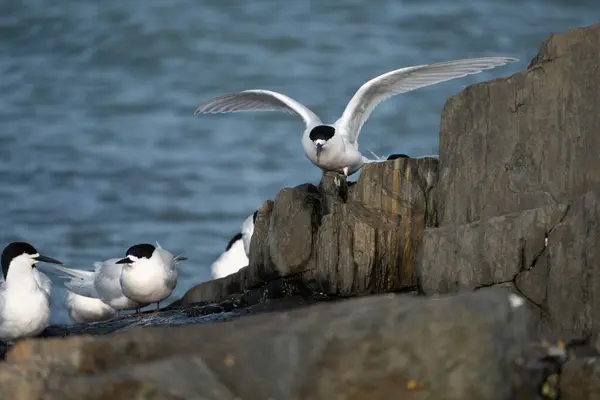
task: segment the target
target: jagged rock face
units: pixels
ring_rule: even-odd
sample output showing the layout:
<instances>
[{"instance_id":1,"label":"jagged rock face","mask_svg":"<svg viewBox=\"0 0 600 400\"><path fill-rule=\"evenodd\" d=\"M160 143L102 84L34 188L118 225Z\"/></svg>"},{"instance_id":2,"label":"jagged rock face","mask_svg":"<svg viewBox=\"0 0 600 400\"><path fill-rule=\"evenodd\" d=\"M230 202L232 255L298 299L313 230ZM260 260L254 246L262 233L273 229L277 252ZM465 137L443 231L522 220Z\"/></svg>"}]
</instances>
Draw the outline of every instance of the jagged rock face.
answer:
<instances>
[{"instance_id":1,"label":"jagged rock face","mask_svg":"<svg viewBox=\"0 0 600 400\"><path fill-rule=\"evenodd\" d=\"M349 186L341 175L327 172L319 188L309 184L281 190L273 201L266 201L258 212L250 247L250 265L237 273L224 278L204 283L190 290L183 298L182 304L219 300L230 294L255 287L271 280L301 275L303 281L316 292L334 296L343 296L416 289L415 261L425 227L434 225L435 217L431 191L437 179L438 160L431 158L413 159L402 158L365 166L357 182Z\"/></svg>"},{"instance_id":2,"label":"jagged rock face","mask_svg":"<svg viewBox=\"0 0 600 400\"><path fill-rule=\"evenodd\" d=\"M442 113L440 135L440 179L437 188L437 208L439 225L463 224L515 212L558 203L563 204L600 186L600 111L600 91L597 84L600 73L600 24L552 36L543 43L538 54L526 70L509 77L472 85L448 100Z\"/></svg>"},{"instance_id":3,"label":"jagged rock face","mask_svg":"<svg viewBox=\"0 0 600 400\"><path fill-rule=\"evenodd\" d=\"M435 191L439 227L426 230L417 263L422 291L427 294L442 293L495 285L505 286L525 296L537 317L539 329L564 334L586 334L600 331L600 256L596 250L600 237L600 93L597 83L600 72L600 24L550 37L542 46L539 54L526 70L506 79L500 79L471 86L447 102L442 118L440 144L440 176Z\"/></svg>"},{"instance_id":4,"label":"jagged rock face","mask_svg":"<svg viewBox=\"0 0 600 400\"><path fill-rule=\"evenodd\" d=\"M133 330L104 337L79 337L41 341L28 340L19 344L8 354L6 363L0 364L0 397L13 400L58 399L184 399L200 398L220 400L247 399L420 399L424 398L463 399L510 399L512 394L529 388L516 378L515 362L523 357L531 339L527 312L524 307L513 307L504 291L490 288L480 292L430 299L399 295L383 295L315 306L282 314L263 315L219 324Z\"/></svg>"}]
</instances>

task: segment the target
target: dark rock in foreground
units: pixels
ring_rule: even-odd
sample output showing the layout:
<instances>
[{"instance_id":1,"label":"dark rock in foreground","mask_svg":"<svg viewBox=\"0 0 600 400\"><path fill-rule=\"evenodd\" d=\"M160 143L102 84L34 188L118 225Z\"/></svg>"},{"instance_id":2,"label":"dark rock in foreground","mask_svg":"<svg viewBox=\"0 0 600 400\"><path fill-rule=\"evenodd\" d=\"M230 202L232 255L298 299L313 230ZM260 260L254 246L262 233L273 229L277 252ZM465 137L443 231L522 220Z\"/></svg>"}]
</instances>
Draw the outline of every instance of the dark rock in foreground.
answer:
<instances>
[{"instance_id":1,"label":"dark rock in foreground","mask_svg":"<svg viewBox=\"0 0 600 400\"><path fill-rule=\"evenodd\" d=\"M225 400L238 398L251 399L422 399L511 399L513 395L538 390L517 378L526 372L530 374L538 368L525 366L528 346L531 340L526 307L513 308L505 291L494 289L470 294L427 299L403 295L383 295L314 306L291 312L251 317L219 324L131 330L103 337L80 336L67 339L29 340L17 344L0 367L0 392L6 397L14 400L25 399L186 399L201 398ZM540 378L546 378L538 367Z\"/></svg>"}]
</instances>

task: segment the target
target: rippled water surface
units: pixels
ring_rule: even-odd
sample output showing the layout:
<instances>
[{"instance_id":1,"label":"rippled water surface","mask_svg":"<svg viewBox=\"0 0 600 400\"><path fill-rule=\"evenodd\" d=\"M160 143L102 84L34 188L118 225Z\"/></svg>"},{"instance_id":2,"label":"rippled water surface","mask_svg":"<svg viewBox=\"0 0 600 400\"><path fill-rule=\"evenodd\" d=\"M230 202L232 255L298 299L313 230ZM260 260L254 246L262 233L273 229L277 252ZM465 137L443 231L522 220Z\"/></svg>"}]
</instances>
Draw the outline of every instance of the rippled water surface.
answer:
<instances>
[{"instance_id":1,"label":"rippled water surface","mask_svg":"<svg viewBox=\"0 0 600 400\"><path fill-rule=\"evenodd\" d=\"M146 0L142 3L131 1L62 1L22 0L0 4L0 160L1 246L13 240L28 240L41 252L74 266L90 268L93 261L119 256L133 243L157 241L175 253L184 252L190 260L181 264L181 277L174 297L182 295L192 284L210 279L210 267L244 219L281 188L320 180L320 171L307 161L300 148L301 119L274 112L192 117L195 105L214 96L251 88L267 88L285 93L309 106L326 121L335 121L358 86L379 74L404 66L469 57L504 54L522 59L517 64L398 96L380 105L362 131L361 146L382 155L401 151L413 156L437 153L439 116L446 98L471 83L511 74L526 67L547 35L593 23L598 8L592 0L585 2L547 0L495 1L415 1L358 0L281 2L273 0L234 1ZM57 281L52 321L65 323L64 292Z\"/></svg>"}]
</instances>

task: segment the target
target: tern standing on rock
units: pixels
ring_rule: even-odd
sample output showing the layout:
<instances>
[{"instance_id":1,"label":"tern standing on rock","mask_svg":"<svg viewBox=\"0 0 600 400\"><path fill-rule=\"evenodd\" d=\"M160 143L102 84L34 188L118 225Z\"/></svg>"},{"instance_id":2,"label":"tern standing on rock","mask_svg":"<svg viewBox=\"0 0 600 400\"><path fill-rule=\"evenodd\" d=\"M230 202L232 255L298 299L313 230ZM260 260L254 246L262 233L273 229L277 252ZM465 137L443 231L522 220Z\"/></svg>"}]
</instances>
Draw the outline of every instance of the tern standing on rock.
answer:
<instances>
[{"instance_id":1,"label":"tern standing on rock","mask_svg":"<svg viewBox=\"0 0 600 400\"><path fill-rule=\"evenodd\" d=\"M341 117L334 124L323 124L318 116L302 104L283 94L267 90L249 90L217 97L204 104L197 107L193 115L250 111L280 111L297 115L302 118L306 126L301 142L305 154L309 160L324 171L332 171L343 173L346 177L358 171L364 164L382 160L371 160L363 156L359 150L357 141L361 128L377 105L392 96L445 81L469 75L517 61L515 58L501 57L484 57L482 58L464 59L425 65L408 67L388 72L369 81L359 88L346 107Z\"/></svg>"},{"instance_id":2,"label":"tern standing on rock","mask_svg":"<svg viewBox=\"0 0 600 400\"><path fill-rule=\"evenodd\" d=\"M33 246L25 242L12 242L2 251L1 260L4 282L0 283L0 341L13 341L17 339L36 336L42 332L48 324L50 315L51 281L47 276L37 270L35 266L38 262L61 264L61 262L39 254Z\"/></svg>"},{"instance_id":3,"label":"tern standing on rock","mask_svg":"<svg viewBox=\"0 0 600 400\"><path fill-rule=\"evenodd\" d=\"M69 281L64 283L67 288L66 306L70 320L74 323L88 323L106 320L117 315L117 311L100 299L98 294L93 285L93 280L89 280L71 277ZM68 287L78 286L80 292L85 291L91 296L83 296L73 291ZM92 273L94 271L85 271Z\"/></svg>"},{"instance_id":4,"label":"tern standing on rock","mask_svg":"<svg viewBox=\"0 0 600 400\"><path fill-rule=\"evenodd\" d=\"M252 215L248 216L243 222L241 232L236 233L229 241L224 252L219 257L211 266L211 272L213 279L221 278L237 272L242 268L248 266L249 262L250 241L253 234L254 226L258 211L255 211Z\"/></svg>"},{"instance_id":5,"label":"tern standing on rock","mask_svg":"<svg viewBox=\"0 0 600 400\"><path fill-rule=\"evenodd\" d=\"M158 242L156 247L151 244L138 244L130 247L126 253L126 257L116 262L116 264L124 264L120 279L121 287L125 296L133 301L145 304L156 303L158 312L160 302L170 296L176 286L178 275L175 264L179 261L188 259L181 255L175 256L171 253L161 248Z\"/></svg>"}]
</instances>

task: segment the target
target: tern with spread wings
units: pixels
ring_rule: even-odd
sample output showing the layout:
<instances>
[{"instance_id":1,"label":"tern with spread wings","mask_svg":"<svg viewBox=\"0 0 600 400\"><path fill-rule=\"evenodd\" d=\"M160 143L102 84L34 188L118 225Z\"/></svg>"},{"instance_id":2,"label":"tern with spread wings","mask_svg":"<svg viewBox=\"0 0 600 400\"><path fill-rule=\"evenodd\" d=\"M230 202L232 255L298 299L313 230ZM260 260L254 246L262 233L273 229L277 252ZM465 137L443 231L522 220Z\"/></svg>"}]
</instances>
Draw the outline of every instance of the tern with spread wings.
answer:
<instances>
[{"instance_id":1,"label":"tern with spread wings","mask_svg":"<svg viewBox=\"0 0 600 400\"><path fill-rule=\"evenodd\" d=\"M318 116L302 104L283 94L267 90L249 90L217 97L197 107L193 115L253 111L280 111L296 115L302 118L306 127L301 140L303 149L308 159L324 171L335 171L348 176L356 172L366 163L382 161L367 159L358 149L358 137L362 127L378 104L392 96L445 81L466 76L507 64L518 60L514 58L504 57L482 57L408 67L388 72L369 81L359 88L346 107L341 117L334 124L323 124Z\"/></svg>"}]
</instances>

